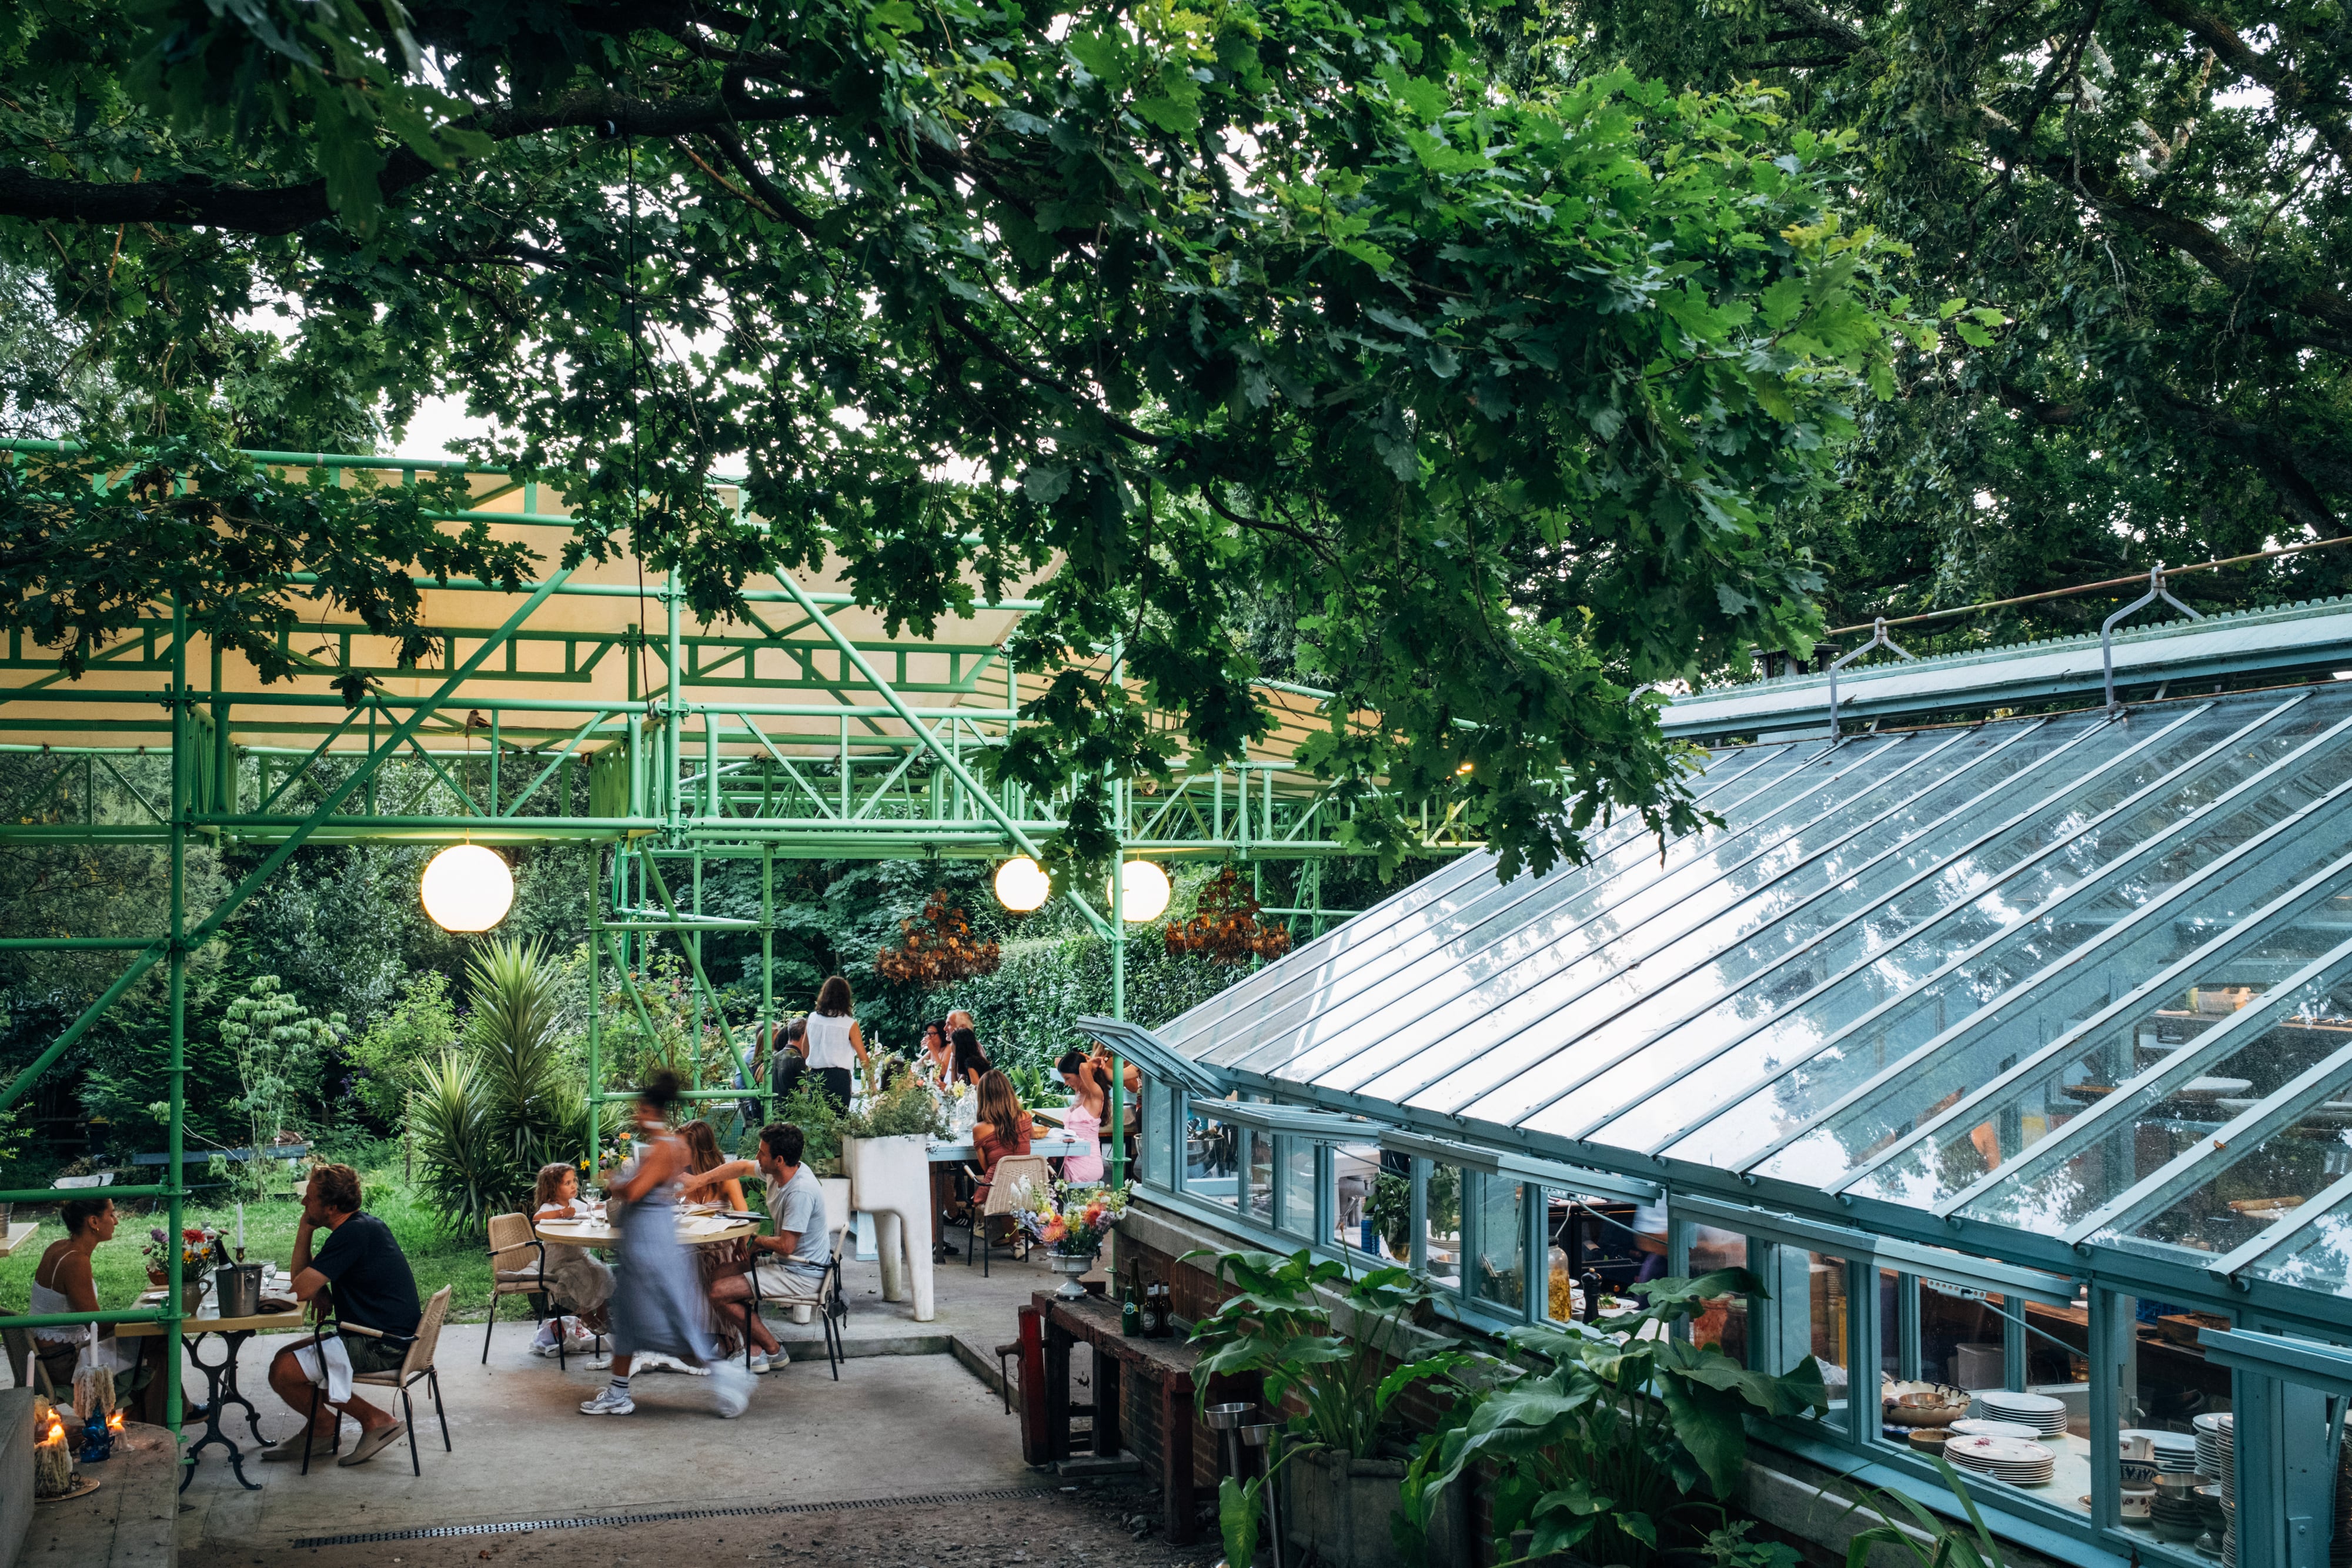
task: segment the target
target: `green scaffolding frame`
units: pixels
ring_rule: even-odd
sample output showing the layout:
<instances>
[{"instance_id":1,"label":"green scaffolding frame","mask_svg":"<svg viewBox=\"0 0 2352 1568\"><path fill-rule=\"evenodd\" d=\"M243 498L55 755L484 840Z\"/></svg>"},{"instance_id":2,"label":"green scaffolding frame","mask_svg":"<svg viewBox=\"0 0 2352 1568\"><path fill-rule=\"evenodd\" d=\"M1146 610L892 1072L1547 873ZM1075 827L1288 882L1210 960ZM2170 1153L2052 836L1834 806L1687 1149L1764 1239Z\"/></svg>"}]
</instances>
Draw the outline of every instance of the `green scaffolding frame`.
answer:
<instances>
[{"instance_id":1,"label":"green scaffolding frame","mask_svg":"<svg viewBox=\"0 0 2352 1568\"><path fill-rule=\"evenodd\" d=\"M761 1039L775 1022L773 867L780 859L988 858L1030 853L1061 825L1056 801L984 781L973 762L1022 727L1022 677L996 641L856 636L840 622L856 596L782 578L746 591L752 631L687 626L682 594L667 577L618 581L619 568L552 570L494 624L436 624L442 664L425 672L366 663L374 637L362 626L321 620L284 649L304 673L280 687L234 686L215 644L204 686L191 682L191 629L178 606L164 606L89 659L91 680L71 683L55 657L13 633L0 648L0 751L40 751L85 770L83 821L0 822L0 845L148 842L169 846L171 891L164 930L151 937L6 937L0 948L128 952L125 970L0 1092L0 1110L15 1103L158 962L169 970L168 1155L161 1183L104 1188L107 1197L163 1199L173 1235L183 1225L186 962L304 843L591 841L614 848L589 916L590 1151L600 1139L602 1105L627 1097L602 1091L602 967L608 962L650 1033L634 975L661 936L673 938L689 964L698 1060L707 1005L746 1088L693 1091L696 1099L762 1102L701 960L702 932L757 930L761 946ZM1115 791L1122 857L1307 862L1303 904L1265 913L1324 930L1319 861L1357 852L1340 831L1347 809L1288 759L1327 693L1269 682L1284 727L1262 754L1183 773L1158 797ZM461 463L316 454L254 453L264 464L411 484L420 471L467 473L477 506L444 517L524 533L572 526L536 486ZM269 847L265 859L193 923L184 900L189 840ZM761 917L755 922L701 915L703 867L712 858L761 862ZM175 1337L185 1313L176 1270L162 1306L142 1310L0 1317L5 1327L160 1322ZM1125 1018L1126 924L1115 875L1107 909L1069 894L1112 952L1113 1016ZM404 811L392 762L447 788L466 807L456 816ZM161 810L122 778L112 758L157 750L170 753L169 800ZM327 682L352 670L435 683L425 695L373 695L350 706ZM511 601L489 584L418 578L418 587L495 612ZM1477 847L1453 820L1423 818L1423 852L1444 856ZM100 820L94 779L103 768L139 808L127 821ZM165 1356L167 1422L182 1417L181 1357ZM0 442L0 461L26 451L59 452L58 443ZM980 608L1015 618L1035 601L1009 597ZM0 1192L0 1202L54 1202L46 1188ZM280 807L305 782L319 792L307 810ZM661 861L688 871L683 907ZM1118 1126L1123 1086L1114 1074L1109 1123ZM1113 1140L1113 1181L1124 1176L1124 1142ZM620 693L606 692L614 661L626 671Z\"/></svg>"}]
</instances>

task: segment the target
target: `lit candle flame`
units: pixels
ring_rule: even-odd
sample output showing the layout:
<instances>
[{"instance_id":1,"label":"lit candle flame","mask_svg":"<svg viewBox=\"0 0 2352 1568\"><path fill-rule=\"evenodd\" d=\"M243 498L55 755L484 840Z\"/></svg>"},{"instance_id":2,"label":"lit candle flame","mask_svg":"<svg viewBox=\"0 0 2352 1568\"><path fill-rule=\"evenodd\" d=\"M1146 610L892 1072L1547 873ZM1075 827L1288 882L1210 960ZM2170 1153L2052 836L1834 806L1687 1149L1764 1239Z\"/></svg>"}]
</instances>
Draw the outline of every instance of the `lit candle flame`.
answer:
<instances>
[{"instance_id":1,"label":"lit candle flame","mask_svg":"<svg viewBox=\"0 0 2352 1568\"><path fill-rule=\"evenodd\" d=\"M109 1415L106 1421L107 1429L118 1433L123 1431L124 1418L121 1411L116 1410Z\"/></svg>"}]
</instances>

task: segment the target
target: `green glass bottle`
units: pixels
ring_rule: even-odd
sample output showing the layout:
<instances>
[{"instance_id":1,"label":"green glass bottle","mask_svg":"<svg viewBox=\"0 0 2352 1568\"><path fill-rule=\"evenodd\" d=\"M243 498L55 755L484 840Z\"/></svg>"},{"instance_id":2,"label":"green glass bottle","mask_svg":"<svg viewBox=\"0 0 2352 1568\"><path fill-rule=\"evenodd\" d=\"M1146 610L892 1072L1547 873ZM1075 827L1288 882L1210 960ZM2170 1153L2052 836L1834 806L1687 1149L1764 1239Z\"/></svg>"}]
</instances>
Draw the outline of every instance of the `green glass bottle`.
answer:
<instances>
[{"instance_id":1,"label":"green glass bottle","mask_svg":"<svg viewBox=\"0 0 2352 1568\"><path fill-rule=\"evenodd\" d=\"M1138 1298L1137 1287L1132 1281L1122 1290L1122 1300L1120 1311L1120 1328L1124 1337L1140 1337L1143 1331L1142 1311Z\"/></svg>"}]
</instances>

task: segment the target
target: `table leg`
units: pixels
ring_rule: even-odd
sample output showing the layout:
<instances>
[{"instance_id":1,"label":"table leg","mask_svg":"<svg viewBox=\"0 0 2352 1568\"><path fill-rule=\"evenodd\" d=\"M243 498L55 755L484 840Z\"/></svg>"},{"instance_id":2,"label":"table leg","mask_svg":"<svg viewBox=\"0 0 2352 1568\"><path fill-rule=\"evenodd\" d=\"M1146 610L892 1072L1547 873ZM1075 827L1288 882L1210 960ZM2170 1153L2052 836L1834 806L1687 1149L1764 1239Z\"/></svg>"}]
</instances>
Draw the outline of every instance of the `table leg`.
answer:
<instances>
[{"instance_id":1,"label":"table leg","mask_svg":"<svg viewBox=\"0 0 2352 1568\"><path fill-rule=\"evenodd\" d=\"M1163 1378L1160 1384L1162 1462L1163 1529L1170 1544L1187 1545L1196 1539L1193 1478L1193 1409L1188 1392L1175 1377Z\"/></svg>"},{"instance_id":2,"label":"table leg","mask_svg":"<svg viewBox=\"0 0 2352 1568\"><path fill-rule=\"evenodd\" d=\"M1051 1462L1051 1442L1045 1418L1043 1313L1033 1306L1019 1309L1020 1375L1022 1432L1024 1462L1035 1467Z\"/></svg>"},{"instance_id":3,"label":"table leg","mask_svg":"<svg viewBox=\"0 0 2352 1568\"><path fill-rule=\"evenodd\" d=\"M257 1445L264 1442L257 1427L257 1409L239 1390L236 1379L237 1360L244 1343L253 1337L253 1331L245 1330L210 1335L201 1333L183 1337L189 1359L205 1376L208 1396L203 1416L205 1433L184 1449L182 1490L192 1478L196 1457L205 1447L216 1443L227 1449L227 1458L238 1483L247 1490L262 1490L245 1477L242 1468L242 1449L222 1428L222 1414L228 1405L243 1406L247 1415L249 1429ZM223 1356L218 1364L205 1363L200 1354L200 1346L206 1337L216 1337L223 1342Z\"/></svg>"},{"instance_id":4,"label":"table leg","mask_svg":"<svg viewBox=\"0 0 2352 1568\"><path fill-rule=\"evenodd\" d=\"M1123 1367L1118 1360L1097 1347L1094 1354L1095 1408L1093 1418L1093 1453L1099 1458L1115 1458L1121 1452L1123 1437L1121 1427Z\"/></svg>"},{"instance_id":5,"label":"table leg","mask_svg":"<svg viewBox=\"0 0 2352 1568\"><path fill-rule=\"evenodd\" d=\"M1071 1457L1070 1408L1069 1392L1071 1334L1048 1318L1045 1324L1042 1386L1048 1461L1064 1459Z\"/></svg>"}]
</instances>

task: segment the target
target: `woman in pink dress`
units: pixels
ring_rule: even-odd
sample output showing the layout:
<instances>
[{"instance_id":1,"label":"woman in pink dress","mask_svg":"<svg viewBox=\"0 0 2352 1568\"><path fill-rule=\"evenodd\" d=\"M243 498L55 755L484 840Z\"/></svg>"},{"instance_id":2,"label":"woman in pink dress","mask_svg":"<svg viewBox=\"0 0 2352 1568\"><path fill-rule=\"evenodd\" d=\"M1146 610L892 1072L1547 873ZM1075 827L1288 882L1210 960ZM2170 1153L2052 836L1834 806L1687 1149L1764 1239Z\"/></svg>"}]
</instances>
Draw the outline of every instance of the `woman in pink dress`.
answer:
<instances>
[{"instance_id":1,"label":"woman in pink dress","mask_svg":"<svg viewBox=\"0 0 2352 1568\"><path fill-rule=\"evenodd\" d=\"M1099 1143L1102 1120L1107 1109L1107 1086L1098 1071L1083 1051L1071 1051L1058 1061L1057 1068L1072 1096L1072 1103L1063 1115L1064 1132L1085 1146L1083 1152L1071 1153L1063 1159L1063 1180L1071 1185L1099 1184L1106 1171Z\"/></svg>"}]
</instances>

